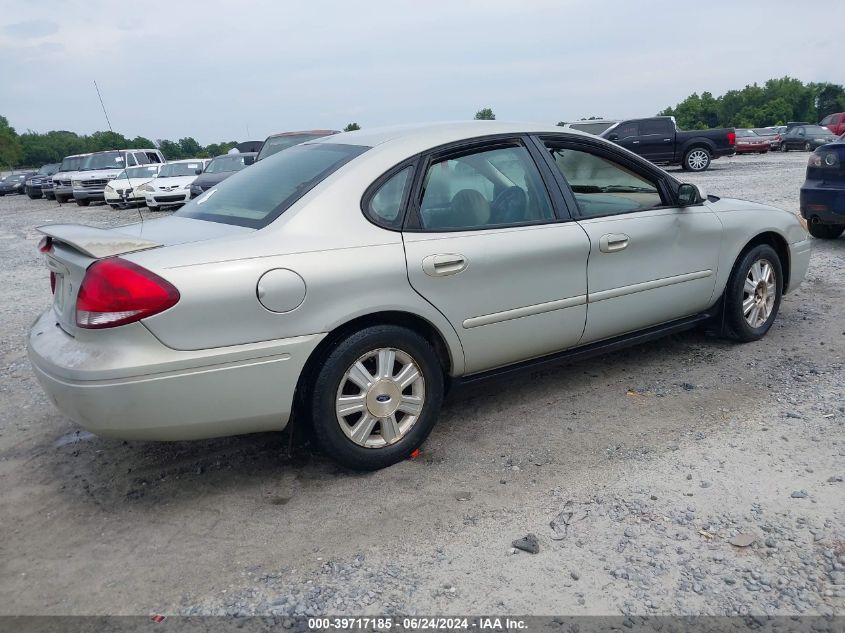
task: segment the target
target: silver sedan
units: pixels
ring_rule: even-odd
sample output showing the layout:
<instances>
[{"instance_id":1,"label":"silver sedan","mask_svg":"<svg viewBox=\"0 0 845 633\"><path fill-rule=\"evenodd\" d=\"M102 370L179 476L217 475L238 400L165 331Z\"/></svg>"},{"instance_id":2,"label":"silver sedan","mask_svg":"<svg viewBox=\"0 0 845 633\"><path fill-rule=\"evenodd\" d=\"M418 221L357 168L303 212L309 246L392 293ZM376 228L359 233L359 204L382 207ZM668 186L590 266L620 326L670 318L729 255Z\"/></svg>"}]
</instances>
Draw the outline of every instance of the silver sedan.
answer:
<instances>
[{"instance_id":1,"label":"silver sedan","mask_svg":"<svg viewBox=\"0 0 845 633\"><path fill-rule=\"evenodd\" d=\"M377 129L340 134L287 149L236 174L166 218L106 230L77 225L44 225L41 245L55 292L52 306L34 322L29 338L29 354L37 377L59 410L95 433L128 439L177 440L283 429L293 414L310 424L321 448L336 461L355 469L374 469L396 463L419 447L434 425L449 387L540 363L607 351L704 324L742 342L764 337L776 316L782 295L800 284L809 263L810 241L794 214L752 202L708 197L626 150L597 137L553 127L473 122Z\"/></svg>"}]
</instances>

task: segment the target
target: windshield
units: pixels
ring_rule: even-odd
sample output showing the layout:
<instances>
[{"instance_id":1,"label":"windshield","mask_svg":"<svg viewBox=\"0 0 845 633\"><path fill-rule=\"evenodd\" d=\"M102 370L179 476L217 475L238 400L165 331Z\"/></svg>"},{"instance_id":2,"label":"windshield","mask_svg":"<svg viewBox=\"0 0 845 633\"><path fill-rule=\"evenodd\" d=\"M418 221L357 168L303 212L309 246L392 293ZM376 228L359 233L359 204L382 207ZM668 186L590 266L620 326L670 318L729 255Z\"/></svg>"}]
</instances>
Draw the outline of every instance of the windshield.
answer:
<instances>
[{"instance_id":1,"label":"windshield","mask_svg":"<svg viewBox=\"0 0 845 633\"><path fill-rule=\"evenodd\" d=\"M197 169L203 170L203 164L200 160L195 162L181 163L170 163L163 165L158 174L158 178L162 178L188 176L195 176Z\"/></svg>"},{"instance_id":2,"label":"windshield","mask_svg":"<svg viewBox=\"0 0 845 633\"><path fill-rule=\"evenodd\" d=\"M113 151L107 152L92 154L85 159L80 169L82 171L99 170L103 170L115 168L124 168L124 160L120 152Z\"/></svg>"},{"instance_id":3,"label":"windshield","mask_svg":"<svg viewBox=\"0 0 845 633\"><path fill-rule=\"evenodd\" d=\"M39 175L51 175L55 173L58 166L58 164L46 164L41 167L37 173Z\"/></svg>"},{"instance_id":4,"label":"windshield","mask_svg":"<svg viewBox=\"0 0 845 633\"><path fill-rule=\"evenodd\" d=\"M750 129L736 129L736 137L752 137L757 136L756 132Z\"/></svg>"},{"instance_id":5,"label":"windshield","mask_svg":"<svg viewBox=\"0 0 845 633\"><path fill-rule=\"evenodd\" d=\"M320 137L324 136L320 134L293 134L282 136L272 136L267 139L263 145L256 159L260 160L288 148Z\"/></svg>"},{"instance_id":6,"label":"windshield","mask_svg":"<svg viewBox=\"0 0 845 633\"><path fill-rule=\"evenodd\" d=\"M213 159L206 169L206 173L218 173L238 171L245 167L244 158L244 154L233 154L218 157Z\"/></svg>"},{"instance_id":7,"label":"windshield","mask_svg":"<svg viewBox=\"0 0 845 633\"><path fill-rule=\"evenodd\" d=\"M86 157L80 156L74 156L70 157L67 157L63 159L59 169L60 172L76 171L79 170L85 158Z\"/></svg>"},{"instance_id":8,"label":"windshield","mask_svg":"<svg viewBox=\"0 0 845 633\"><path fill-rule=\"evenodd\" d=\"M153 178L157 174L159 167L158 165L146 165L142 166L131 167L124 170L115 178Z\"/></svg>"},{"instance_id":9,"label":"windshield","mask_svg":"<svg viewBox=\"0 0 845 633\"><path fill-rule=\"evenodd\" d=\"M234 175L185 205L175 215L255 228L260 228L267 225L280 215L302 196L342 166L369 148L361 146L332 144L317 144L292 148L255 164L243 173Z\"/></svg>"}]
</instances>

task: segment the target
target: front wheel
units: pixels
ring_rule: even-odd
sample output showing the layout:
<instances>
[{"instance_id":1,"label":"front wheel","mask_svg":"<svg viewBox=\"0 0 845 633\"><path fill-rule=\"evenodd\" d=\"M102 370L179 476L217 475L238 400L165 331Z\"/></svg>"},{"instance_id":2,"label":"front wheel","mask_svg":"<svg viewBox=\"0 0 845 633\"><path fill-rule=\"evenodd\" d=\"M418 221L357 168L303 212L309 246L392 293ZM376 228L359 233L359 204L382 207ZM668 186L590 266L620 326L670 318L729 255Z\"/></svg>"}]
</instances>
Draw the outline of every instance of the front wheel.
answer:
<instances>
[{"instance_id":1,"label":"front wheel","mask_svg":"<svg viewBox=\"0 0 845 633\"><path fill-rule=\"evenodd\" d=\"M86 207L90 205L90 200L84 199L77 199L76 202L78 206L82 207Z\"/></svg>"},{"instance_id":2,"label":"front wheel","mask_svg":"<svg viewBox=\"0 0 845 633\"><path fill-rule=\"evenodd\" d=\"M725 315L726 323L733 338L742 342L749 342L759 340L768 332L778 312L783 289L783 279L781 262L777 253L771 246L763 244L750 249L735 265L725 291Z\"/></svg>"},{"instance_id":3,"label":"front wheel","mask_svg":"<svg viewBox=\"0 0 845 633\"><path fill-rule=\"evenodd\" d=\"M780 147L780 151L784 153L789 151L786 143L784 142L783 141Z\"/></svg>"},{"instance_id":4,"label":"front wheel","mask_svg":"<svg viewBox=\"0 0 845 633\"><path fill-rule=\"evenodd\" d=\"M683 166L684 169L690 171L703 171L707 169L711 162L711 153L705 148L701 147L697 147L689 150L684 157Z\"/></svg>"},{"instance_id":5,"label":"front wheel","mask_svg":"<svg viewBox=\"0 0 845 633\"><path fill-rule=\"evenodd\" d=\"M808 152L812 151L812 148L810 143L809 142L805 142L804 146L804 150Z\"/></svg>"},{"instance_id":6,"label":"front wheel","mask_svg":"<svg viewBox=\"0 0 845 633\"><path fill-rule=\"evenodd\" d=\"M389 466L405 459L425 440L437 420L444 395L444 375L436 354L430 343L414 331L391 325L367 327L340 341L323 360L317 372L310 396L312 425L316 441L328 457L347 467L357 470L375 470Z\"/></svg>"},{"instance_id":7,"label":"front wheel","mask_svg":"<svg viewBox=\"0 0 845 633\"><path fill-rule=\"evenodd\" d=\"M824 224L816 223L808 223L808 231L813 237L821 239L837 239L845 230L845 225Z\"/></svg>"}]
</instances>

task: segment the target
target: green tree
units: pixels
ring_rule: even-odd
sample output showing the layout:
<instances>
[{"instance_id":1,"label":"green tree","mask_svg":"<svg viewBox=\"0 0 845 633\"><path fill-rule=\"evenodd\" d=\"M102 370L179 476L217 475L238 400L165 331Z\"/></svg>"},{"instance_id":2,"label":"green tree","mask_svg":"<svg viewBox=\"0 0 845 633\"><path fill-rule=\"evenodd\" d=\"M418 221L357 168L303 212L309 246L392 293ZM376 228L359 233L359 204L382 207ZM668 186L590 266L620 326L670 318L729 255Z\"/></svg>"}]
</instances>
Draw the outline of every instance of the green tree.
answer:
<instances>
[{"instance_id":1,"label":"green tree","mask_svg":"<svg viewBox=\"0 0 845 633\"><path fill-rule=\"evenodd\" d=\"M816 93L815 104L818 119L820 120L830 114L845 111L845 90L844 86L828 83L813 85Z\"/></svg>"},{"instance_id":2,"label":"green tree","mask_svg":"<svg viewBox=\"0 0 845 633\"><path fill-rule=\"evenodd\" d=\"M486 107L479 110L475 113L474 120L495 120L496 118L494 113L490 107Z\"/></svg>"},{"instance_id":3,"label":"green tree","mask_svg":"<svg viewBox=\"0 0 845 633\"><path fill-rule=\"evenodd\" d=\"M360 130L361 128L357 122L353 122L348 124L347 124L343 131L346 132Z\"/></svg>"},{"instance_id":4,"label":"green tree","mask_svg":"<svg viewBox=\"0 0 845 633\"><path fill-rule=\"evenodd\" d=\"M11 168L18 164L22 156L22 148L17 134L14 128L10 126L8 121L5 116L0 116L0 165Z\"/></svg>"},{"instance_id":5,"label":"green tree","mask_svg":"<svg viewBox=\"0 0 845 633\"><path fill-rule=\"evenodd\" d=\"M179 140L178 142L182 155L186 158L196 157L203 148L193 137L186 137Z\"/></svg>"},{"instance_id":6,"label":"green tree","mask_svg":"<svg viewBox=\"0 0 845 633\"><path fill-rule=\"evenodd\" d=\"M131 147L137 149L150 149L156 147L155 143L151 140L145 137L141 136L137 136L129 142Z\"/></svg>"},{"instance_id":7,"label":"green tree","mask_svg":"<svg viewBox=\"0 0 845 633\"><path fill-rule=\"evenodd\" d=\"M179 160L185 157L179 144L167 139L158 139L157 143L159 149L167 160Z\"/></svg>"}]
</instances>

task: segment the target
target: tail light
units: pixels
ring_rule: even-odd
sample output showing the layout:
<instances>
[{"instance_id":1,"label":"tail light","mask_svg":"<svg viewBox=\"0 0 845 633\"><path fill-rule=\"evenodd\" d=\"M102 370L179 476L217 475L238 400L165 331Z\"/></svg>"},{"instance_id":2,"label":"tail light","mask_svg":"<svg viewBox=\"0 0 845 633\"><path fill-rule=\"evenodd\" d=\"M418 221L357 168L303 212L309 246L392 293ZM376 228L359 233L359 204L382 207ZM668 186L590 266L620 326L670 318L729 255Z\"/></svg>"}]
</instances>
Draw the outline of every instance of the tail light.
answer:
<instances>
[{"instance_id":1,"label":"tail light","mask_svg":"<svg viewBox=\"0 0 845 633\"><path fill-rule=\"evenodd\" d=\"M735 145L736 141L736 133L733 131L731 131L727 133L727 140L729 145Z\"/></svg>"},{"instance_id":2,"label":"tail light","mask_svg":"<svg viewBox=\"0 0 845 633\"><path fill-rule=\"evenodd\" d=\"M41 238L38 245L38 251L41 253L46 253L52 251L52 246L53 238L49 236L46 236Z\"/></svg>"},{"instance_id":3,"label":"tail light","mask_svg":"<svg viewBox=\"0 0 845 633\"><path fill-rule=\"evenodd\" d=\"M78 327L90 329L108 328L135 322L161 312L175 305L180 300L180 294L174 286L159 276L131 262L118 258L98 260L88 268L78 293L76 309L76 319Z\"/></svg>"},{"instance_id":4,"label":"tail light","mask_svg":"<svg viewBox=\"0 0 845 633\"><path fill-rule=\"evenodd\" d=\"M827 168L838 168L840 164L838 153L827 151L829 152L814 153L810 155L808 162L808 167Z\"/></svg>"}]
</instances>

